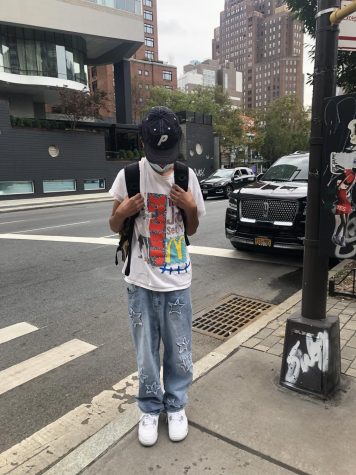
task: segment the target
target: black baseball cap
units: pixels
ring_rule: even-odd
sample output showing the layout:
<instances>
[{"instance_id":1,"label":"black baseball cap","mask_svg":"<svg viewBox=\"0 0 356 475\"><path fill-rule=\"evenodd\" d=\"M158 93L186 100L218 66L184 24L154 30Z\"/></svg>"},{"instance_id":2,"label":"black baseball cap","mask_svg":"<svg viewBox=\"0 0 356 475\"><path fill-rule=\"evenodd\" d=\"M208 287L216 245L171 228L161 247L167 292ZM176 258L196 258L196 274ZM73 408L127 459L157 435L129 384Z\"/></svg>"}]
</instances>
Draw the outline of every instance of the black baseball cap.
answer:
<instances>
[{"instance_id":1,"label":"black baseball cap","mask_svg":"<svg viewBox=\"0 0 356 475\"><path fill-rule=\"evenodd\" d=\"M151 108L144 118L142 122L140 131L144 145L147 161L164 166L177 160L179 155L179 144L181 139L182 133L178 118L173 111L166 107L162 106L157 106Z\"/></svg>"}]
</instances>

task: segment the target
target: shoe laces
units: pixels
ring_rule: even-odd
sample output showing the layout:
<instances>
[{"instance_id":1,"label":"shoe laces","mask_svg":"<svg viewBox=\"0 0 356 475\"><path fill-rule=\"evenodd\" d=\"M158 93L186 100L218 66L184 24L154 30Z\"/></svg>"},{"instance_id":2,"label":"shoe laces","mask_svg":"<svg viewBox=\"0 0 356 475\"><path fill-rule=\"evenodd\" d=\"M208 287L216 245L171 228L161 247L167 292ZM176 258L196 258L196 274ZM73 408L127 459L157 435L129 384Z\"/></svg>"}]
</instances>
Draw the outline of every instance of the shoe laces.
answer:
<instances>
[{"instance_id":1,"label":"shoe laces","mask_svg":"<svg viewBox=\"0 0 356 475\"><path fill-rule=\"evenodd\" d=\"M150 414L143 414L141 417L140 422L143 426L147 426L152 425L154 426L157 425L157 421L158 419L156 415Z\"/></svg>"},{"instance_id":2,"label":"shoe laces","mask_svg":"<svg viewBox=\"0 0 356 475\"><path fill-rule=\"evenodd\" d=\"M169 420L172 421L179 421L179 422L183 421L184 417L184 415L183 411L175 411L177 412L173 412L169 413Z\"/></svg>"}]
</instances>

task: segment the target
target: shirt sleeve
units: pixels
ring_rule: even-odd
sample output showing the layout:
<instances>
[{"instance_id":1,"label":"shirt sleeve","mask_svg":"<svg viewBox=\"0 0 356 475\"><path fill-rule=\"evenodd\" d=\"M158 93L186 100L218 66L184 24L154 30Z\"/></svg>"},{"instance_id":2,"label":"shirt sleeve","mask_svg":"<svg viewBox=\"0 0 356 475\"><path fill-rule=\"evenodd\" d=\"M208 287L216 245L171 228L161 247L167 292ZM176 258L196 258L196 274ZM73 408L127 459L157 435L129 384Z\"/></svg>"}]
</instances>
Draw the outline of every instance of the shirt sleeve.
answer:
<instances>
[{"instance_id":1,"label":"shirt sleeve","mask_svg":"<svg viewBox=\"0 0 356 475\"><path fill-rule=\"evenodd\" d=\"M115 199L121 203L124 199L128 196L127 191L125 176L124 169L120 170L111 188L109 191L110 195L114 197L114 199Z\"/></svg>"},{"instance_id":2,"label":"shirt sleeve","mask_svg":"<svg viewBox=\"0 0 356 475\"><path fill-rule=\"evenodd\" d=\"M205 206L200 186L199 182L196 175L193 170L189 167L189 183L188 187L192 194L195 201L197 205L198 217L199 218L205 215L206 213Z\"/></svg>"}]
</instances>

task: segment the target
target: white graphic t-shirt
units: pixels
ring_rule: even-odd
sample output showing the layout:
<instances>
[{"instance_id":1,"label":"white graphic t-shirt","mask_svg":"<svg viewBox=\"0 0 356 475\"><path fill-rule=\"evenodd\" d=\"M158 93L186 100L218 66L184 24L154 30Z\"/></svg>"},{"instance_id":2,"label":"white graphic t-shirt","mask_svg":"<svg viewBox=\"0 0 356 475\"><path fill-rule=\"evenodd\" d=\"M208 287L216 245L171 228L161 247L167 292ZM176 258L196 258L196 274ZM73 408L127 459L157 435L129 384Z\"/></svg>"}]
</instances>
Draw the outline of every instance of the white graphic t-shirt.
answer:
<instances>
[{"instance_id":1,"label":"white graphic t-shirt","mask_svg":"<svg viewBox=\"0 0 356 475\"><path fill-rule=\"evenodd\" d=\"M180 210L175 206L169 197L171 188L174 183L174 174L163 176L153 170L146 158L142 158L139 163L140 171L140 192L144 199L145 206L136 219L132 244L130 276L125 276L126 282L156 291L170 291L187 288L191 285L192 267L184 236L184 226ZM198 217L205 215L205 208L198 180L194 172L189 167L189 178L188 187L197 203ZM123 168L118 174L109 192L115 199L121 202L128 196ZM126 260L123 270L123 274L127 263Z\"/></svg>"}]
</instances>

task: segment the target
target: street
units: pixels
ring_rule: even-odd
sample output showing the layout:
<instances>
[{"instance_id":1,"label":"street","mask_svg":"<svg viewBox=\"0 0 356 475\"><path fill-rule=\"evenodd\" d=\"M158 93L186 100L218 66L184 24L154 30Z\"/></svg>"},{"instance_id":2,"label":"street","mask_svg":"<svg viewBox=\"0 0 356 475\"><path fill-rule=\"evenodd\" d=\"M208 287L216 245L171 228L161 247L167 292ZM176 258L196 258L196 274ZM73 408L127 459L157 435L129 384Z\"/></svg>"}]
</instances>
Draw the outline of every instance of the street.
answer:
<instances>
[{"instance_id":1,"label":"street","mask_svg":"<svg viewBox=\"0 0 356 475\"><path fill-rule=\"evenodd\" d=\"M95 396L137 370L127 322L126 288L121 275L121 264L116 268L114 261L117 237L112 235L107 223L111 208L111 202L21 212L5 213L0 216L0 240L1 283L0 364L0 422L2 429L0 453L82 404L89 403ZM235 251L225 237L224 222L227 200L207 200L207 216L203 218L198 233L190 239L192 245L193 279L192 293L194 313L214 304L218 300L232 292L242 296L256 298L274 304L280 303L301 287L301 257ZM195 362L221 344L219 340L194 333L193 344ZM5 337L1 330L17 324L13 337Z\"/></svg>"}]
</instances>

